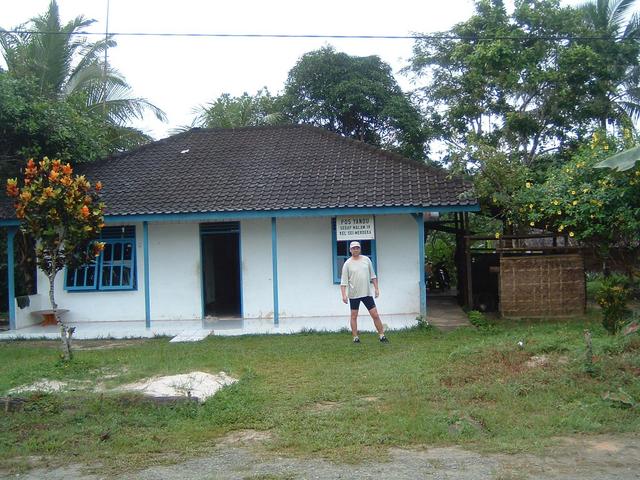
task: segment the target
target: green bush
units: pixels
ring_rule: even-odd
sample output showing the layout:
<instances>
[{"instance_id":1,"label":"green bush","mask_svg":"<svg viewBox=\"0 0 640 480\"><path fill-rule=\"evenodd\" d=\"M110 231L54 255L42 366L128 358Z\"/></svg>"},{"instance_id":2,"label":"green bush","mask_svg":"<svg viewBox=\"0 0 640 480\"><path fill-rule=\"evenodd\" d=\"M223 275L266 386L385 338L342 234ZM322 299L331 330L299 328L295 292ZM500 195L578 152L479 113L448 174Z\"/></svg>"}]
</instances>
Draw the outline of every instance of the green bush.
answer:
<instances>
[{"instance_id":1,"label":"green bush","mask_svg":"<svg viewBox=\"0 0 640 480\"><path fill-rule=\"evenodd\" d=\"M485 315L481 312L476 310L468 311L468 317L471 324L479 328L485 328L489 326L488 320Z\"/></svg>"},{"instance_id":2,"label":"green bush","mask_svg":"<svg viewBox=\"0 0 640 480\"><path fill-rule=\"evenodd\" d=\"M602 325L611 334L615 334L620 328L626 319L630 314L627 304L630 297L630 291L628 287L621 282L611 278L604 280L600 289L596 294L596 301L602 310L603 316Z\"/></svg>"}]
</instances>

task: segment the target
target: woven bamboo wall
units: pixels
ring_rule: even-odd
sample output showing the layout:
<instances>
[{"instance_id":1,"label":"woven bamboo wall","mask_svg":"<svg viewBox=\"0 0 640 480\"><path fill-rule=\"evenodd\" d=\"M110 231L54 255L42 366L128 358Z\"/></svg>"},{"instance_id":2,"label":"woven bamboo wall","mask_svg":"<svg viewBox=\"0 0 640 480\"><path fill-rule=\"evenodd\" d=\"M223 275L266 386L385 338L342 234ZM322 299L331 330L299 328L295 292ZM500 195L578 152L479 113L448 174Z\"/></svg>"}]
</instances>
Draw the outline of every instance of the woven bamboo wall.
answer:
<instances>
[{"instance_id":1,"label":"woven bamboo wall","mask_svg":"<svg viewBox=\"0 0 640 480\"><path fill-rule=\"evenodd\" d=\"M576 315L584 313L586 302L584 268L584 262L581 254L564 254L560 255L518 256L511 257L503 256L500 260L500 312L505 317L547 317Z\"/></svg>"}]
</instances>

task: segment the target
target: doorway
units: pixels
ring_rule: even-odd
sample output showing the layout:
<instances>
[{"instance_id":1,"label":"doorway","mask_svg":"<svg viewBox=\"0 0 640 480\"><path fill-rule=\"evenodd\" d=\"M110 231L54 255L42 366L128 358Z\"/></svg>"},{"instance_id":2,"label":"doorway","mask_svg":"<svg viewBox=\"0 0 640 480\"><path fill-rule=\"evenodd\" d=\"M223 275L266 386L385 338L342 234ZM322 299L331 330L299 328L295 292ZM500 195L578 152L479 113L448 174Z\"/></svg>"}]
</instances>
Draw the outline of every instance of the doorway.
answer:
<instances>
[{"instance_id":1,"label":"doorway","mask_svg":"<svg viewBox=\"0 0 640 480\"><path fill-rule=\"evenodd\" d=\"M200 224L202 258L203 292L203 311L204 317L227 317L236 318L241 316L240 238L239 222L222 222L216 223Z\"/></svg>"}]
</instances>

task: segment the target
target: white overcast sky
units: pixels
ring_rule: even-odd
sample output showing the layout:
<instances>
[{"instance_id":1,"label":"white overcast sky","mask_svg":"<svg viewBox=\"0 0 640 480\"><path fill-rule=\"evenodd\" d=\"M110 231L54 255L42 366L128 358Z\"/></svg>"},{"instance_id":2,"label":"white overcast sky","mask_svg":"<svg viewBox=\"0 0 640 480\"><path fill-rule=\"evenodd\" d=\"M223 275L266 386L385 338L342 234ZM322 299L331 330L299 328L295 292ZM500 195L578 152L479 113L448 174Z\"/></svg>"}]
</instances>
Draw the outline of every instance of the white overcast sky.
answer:
<instances>
[{"instance_id":1,"label":"white overcast sky","mask_svg":"<svg viewBox=\"0 0 640 480\"><path fill-rule=\"evenodd\" d=\"M167 136L170 129L191 123L194 107L210 102L223 93L239 95L246 91L252 94L265 85L273 94L281 91L288 72L302 54L328 44L352 55L378 55L397 72L407 64L413 42L409 40L192 38L170 37L138 37L116 36L117 46L109 52L110 63L124 75L137 96L143 96L166 112L168 123L159 122L150 114L136 125L157 139ZM473 0L324 0L320 2L285 0L230 0L224 1L202 0L109 0L109 32L273 34L378 35L404 35L414 32L433 32L447 30L456 23L467 19L473 11ZM106 27L107 0L57 0L64 23L79 15L96 20L90 31L104 32ZM0 26L8 29L46 11L50 0L0 0ZM408 80L396 74L403 88L409 88ZM565 4L584 3L579 0L563 0Z\"/></svg>"}]
</instances>

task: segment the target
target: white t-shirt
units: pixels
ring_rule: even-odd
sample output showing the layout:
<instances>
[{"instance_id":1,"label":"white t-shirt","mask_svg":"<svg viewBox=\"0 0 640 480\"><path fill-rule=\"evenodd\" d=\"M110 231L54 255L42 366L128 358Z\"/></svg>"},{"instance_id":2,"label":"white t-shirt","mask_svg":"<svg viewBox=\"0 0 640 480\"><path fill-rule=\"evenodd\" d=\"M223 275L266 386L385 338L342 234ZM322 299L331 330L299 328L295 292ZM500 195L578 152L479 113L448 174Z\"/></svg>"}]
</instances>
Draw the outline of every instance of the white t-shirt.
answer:
<instances>
[{"instance_id":1,"label":"white t-shirt","mask_svg":"<svg viewBox=\"0 0 640 480\"><path fill-rule=\"evenodd\" d=\"M376 277L371 260L366 256L360 255L358 261L351 257L345 262L342 269L341 286L347 286L347 294L348 298L359 298L367 296L371 296L371 280Z\"/></svg>"}]
</instances>

